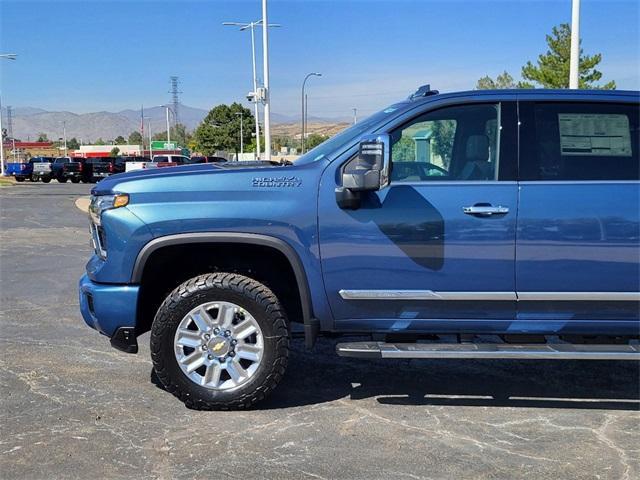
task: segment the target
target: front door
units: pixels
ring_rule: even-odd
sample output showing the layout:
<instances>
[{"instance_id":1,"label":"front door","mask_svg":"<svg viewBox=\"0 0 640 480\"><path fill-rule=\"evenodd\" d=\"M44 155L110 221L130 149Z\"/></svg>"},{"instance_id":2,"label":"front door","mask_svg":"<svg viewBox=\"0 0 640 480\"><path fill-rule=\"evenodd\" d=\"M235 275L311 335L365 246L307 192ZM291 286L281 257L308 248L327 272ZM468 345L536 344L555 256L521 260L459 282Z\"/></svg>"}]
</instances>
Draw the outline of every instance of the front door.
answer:
<instances>
[{"instance_id":1,"label":"front door","mask_svg":"<svg viewBox=\"0 0 640 480\"><path fill-rule=\"evenodd\" d=\"M504 102L454 105L423 113L389 132L392 140L391 154L392 168L390 185L382 191L365 193L361 208L354 210L341 210L331 199L337 182L335 172L328 168L321 184L319 216L320 249L326 292L338 329L451 330L452 325L462 330L480 321L490 326L492 320L502 323L515 317L515 293L514 272L517 201L515 132L517 123L514 103Z\"/></svg>"}]
</instances>

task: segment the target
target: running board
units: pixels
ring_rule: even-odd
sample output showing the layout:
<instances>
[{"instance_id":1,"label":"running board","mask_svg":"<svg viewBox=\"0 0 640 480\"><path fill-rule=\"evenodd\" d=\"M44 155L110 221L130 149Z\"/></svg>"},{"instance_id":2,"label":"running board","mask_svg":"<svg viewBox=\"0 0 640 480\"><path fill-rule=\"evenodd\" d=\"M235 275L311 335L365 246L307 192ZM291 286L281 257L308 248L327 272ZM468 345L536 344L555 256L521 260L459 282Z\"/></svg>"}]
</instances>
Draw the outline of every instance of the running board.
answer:
<instances>
[{"instance_id":1,"label":"running board","mask_svg":"<svg viewBox=\"0 0 640 480\"><path fill-rule=\"evenodd\" d=\"M456 359L552 359L565 360L574 359L597 360L640 360L640 345L552 344L527 344L523 345L479 343L475 344L467 343L458 344L454 343L443 344L431 343L396 343L374 342L354 342L336 344L336 353L344 357L375 358Z\"/></svg>"}]
</instances>

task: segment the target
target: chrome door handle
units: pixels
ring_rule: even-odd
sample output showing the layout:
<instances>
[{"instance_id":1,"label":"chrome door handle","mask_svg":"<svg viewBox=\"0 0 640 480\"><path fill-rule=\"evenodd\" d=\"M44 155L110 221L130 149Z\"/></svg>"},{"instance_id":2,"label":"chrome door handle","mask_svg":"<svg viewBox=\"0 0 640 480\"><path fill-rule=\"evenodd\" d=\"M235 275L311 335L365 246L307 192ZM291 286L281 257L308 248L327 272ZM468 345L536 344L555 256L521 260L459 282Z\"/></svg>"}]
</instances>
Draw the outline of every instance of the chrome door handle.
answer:
<instances>
[{"instance_id":1,"label":"chrome door handle","mask_svg":"<svg viewBox=\"0 0 640 480\"><path fill-rule=\"evenodd\" d=\"M502 206L478 205L463 207L463 213L470 215L484 216L501 215L507 214L510 208Z\"/></svg>"}]
</instances>

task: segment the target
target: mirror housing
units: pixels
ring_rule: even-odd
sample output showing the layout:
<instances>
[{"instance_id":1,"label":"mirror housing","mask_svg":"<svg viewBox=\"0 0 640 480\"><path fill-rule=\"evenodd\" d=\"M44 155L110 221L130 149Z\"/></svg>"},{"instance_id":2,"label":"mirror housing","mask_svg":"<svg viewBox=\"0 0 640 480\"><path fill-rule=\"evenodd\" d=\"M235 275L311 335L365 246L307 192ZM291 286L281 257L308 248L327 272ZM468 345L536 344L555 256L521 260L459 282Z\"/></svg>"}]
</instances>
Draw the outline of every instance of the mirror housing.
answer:
<instances>
[{"instance_id":1,"label":"mirror housing","mask_svg":"<svg viewBox=\"0 0 640 480\"><path fill-rule=\"evenodd\" d=\"M369 191L377 191L389 185L390 143L390 135L382 134L380 135L370 135L362 137L359 146L359 152L357 157L346 164L342 172L342 185L336 189L336 199L340 208L347 209L359 209L361 193Z\"/></svg>"}]
</instances>

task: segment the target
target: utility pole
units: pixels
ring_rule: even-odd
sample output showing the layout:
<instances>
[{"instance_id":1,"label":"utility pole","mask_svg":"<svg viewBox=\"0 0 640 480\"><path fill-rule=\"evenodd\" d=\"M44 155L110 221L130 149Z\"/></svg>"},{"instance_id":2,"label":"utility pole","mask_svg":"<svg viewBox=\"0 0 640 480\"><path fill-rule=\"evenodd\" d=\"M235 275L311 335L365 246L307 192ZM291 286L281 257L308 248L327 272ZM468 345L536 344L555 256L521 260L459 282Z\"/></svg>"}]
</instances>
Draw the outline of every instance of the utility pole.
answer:
<instances>
[{"instance_id":1,"label":"utility pole","mask_svg":"<svg viewBox=\"0 0 640 480\"><path fill-rule=\"evenodd\" d=\"M580 46L580 0L572 0L572 13L571 36L570 59L569 89L579 89L579 68Z\"/></svg>"},{"instance_id":2,"label":"utility pole","mask_svg":"<svg viewBox=\"0 0 640 480\"><path fill-rule=\"evenodd\" d=\"M264 81L265 97L264 101L265 143L265 160L270 161L271 159L271 140L270 117L270 97L271 97L269 81L269 67L268 44L268 23L267 0L262 0L263 53L263 67Z\"/></svg>"},{"instance_id":3,"label":"utility pole","mask_svg":"<svg viewBox=\"0 0 640 480\"><path fill-rule=\"evenodd\" d=\"M2 112L1 93L0 96L0 176L4 176L5 172L4 146L4 138L2 124ZM15 60L17 56L16 54L0 54L0 59Z\"/></svg>"},{"instance_id":4,"label":"utility pole","mask_svg":"<svg viewBox=\"0 0 640 480\"><path fill-rule=\"evenodd\" d=\"M354 107L352 110L353 110L353 124L355 125L357 122L357 108Z\"/></svg>"}]
</instances>

